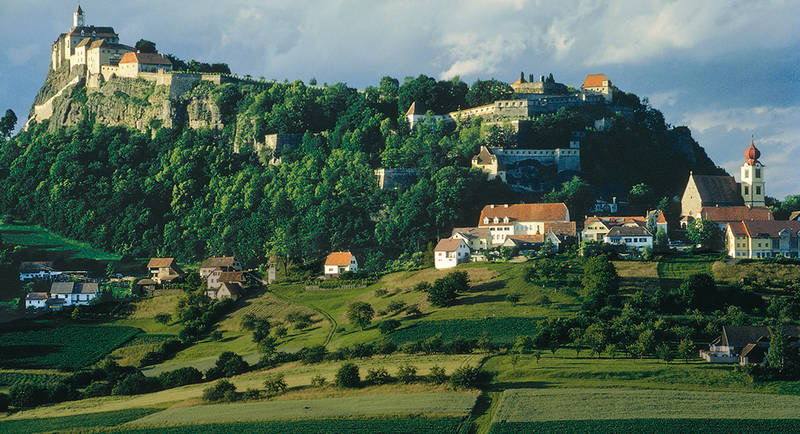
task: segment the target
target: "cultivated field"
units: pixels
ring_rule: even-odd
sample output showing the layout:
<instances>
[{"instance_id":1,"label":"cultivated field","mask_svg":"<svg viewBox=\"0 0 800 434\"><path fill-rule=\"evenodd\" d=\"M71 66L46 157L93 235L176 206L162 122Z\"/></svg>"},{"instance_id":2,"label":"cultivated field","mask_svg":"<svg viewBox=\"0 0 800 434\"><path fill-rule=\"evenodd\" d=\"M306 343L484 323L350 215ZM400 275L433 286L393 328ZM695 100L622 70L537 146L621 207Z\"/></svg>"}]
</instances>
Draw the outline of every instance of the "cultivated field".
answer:
<instances>
[{"instance_id":1,"label":"cultivated field","mask_svg":"<svg viewBox=\"0 0 800 434\"><path fill-rule=\"evenodd\" d=\"M545 433L577 434L635 433L646 433L659 434L668 433L683 434L700 430L705 434L724 434L749 432L780 433L796 432L800 431L800 419L775 419L771 420L755 419L663 419L576 420L558 421L514 422L500 422L492 426L489 433L494 434Z\"/></svg>"},{"instance_id":2,"label":"cultivated field","mask_svg":"<svg viewBox=\"0 0 800 434\"><path fill-rule=\"evenodd\" d=\"M717 262L713 264L712 270L716 279L728 282L739 282L742 278L755 276L764 279L782 280L800 278L800 265L796 264L772 264L755 262L742 264L728 264L724 262Z\"/></svg>"},{"instance_id":3,"label":"cultivated field","mask_svg":"<svg viewBox=\"0 0 800 434\"><path fill-rule=\"evenodd\" d=\"M52 327L46 327L24 330L4 331L0 336L0 368L34 368L51 369L60 367L79 368L92 364L139 333L138 329L130 327L75 325L60 325ZM27 324L33 326L33 322Z\"/></svg>"},{"instance_id":4,"label":"cultivated field","mask_svg":"<svg viewBox=\"0 0 800 434\"><path fill-rule=\"evenodd\" d=\"M664 390L547 388L543 389L509 389L504 392L494 418L494 422L517 422L575 420L633 419L667 418L672 419L695 418L707 418L711 415L717 419L739 419L744 415L754 419L797 419L800 406L800 396L760 394L746 394L731 392L668 391Z\"/></svg>"},{"instance_id":5,"label":"cultivated field","mask_svg":"<svg viewBox=\"0 0 800 434\"><path fill-rule=\"evenodd\" d=\"M84 431L101 427L112 428L129 421L137 419L161 410L157 408L136 408L110 412L106 412L69 416L13 420L0 420L0 432L9 433L25 433L48 432L70 430L77 430Z\"/></svg>"},{"instance_id":6,"label":"cultivated field","mask_svg":"<svg viewBox=\"0 0 800 434\"><path fill-rule=\"evenodd\" d=\"M126 428L119 431L134 434L181 434L188 433L209 434L236 434L246 432L256 432L276 434L332 434L349 433L362 434L385 433L454 433L469 432L469 422L463 417L402 417L380 418L273 421L220 424L188 425L177 427L166 427L135 429Z\"/></svg>"},{"instance_id":7,"label":"cultivated field","mask_svg":"<svg viewBox=\"0 0 800 434\"><path fill-rule=\"evenodd\" d=\"M433 416L464 416L470 412L478 394L474 392L469 393L449 392L451 393L374 395L308 400L292 400L229 404L220 404L170 409L141 418L128 424L128 426L161 426L212 423L223 423L274 420L309 419L423 414Z\"/></svg>"}]
</instances>

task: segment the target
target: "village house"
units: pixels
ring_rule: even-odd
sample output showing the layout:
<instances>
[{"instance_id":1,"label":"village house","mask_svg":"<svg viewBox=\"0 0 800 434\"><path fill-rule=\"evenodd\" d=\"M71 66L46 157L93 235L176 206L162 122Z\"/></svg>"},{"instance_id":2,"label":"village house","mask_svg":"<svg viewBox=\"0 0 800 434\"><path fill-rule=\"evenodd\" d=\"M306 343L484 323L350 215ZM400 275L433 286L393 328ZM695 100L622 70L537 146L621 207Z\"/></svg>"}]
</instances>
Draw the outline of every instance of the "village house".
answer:
<instances>
[{"instance_id":1,"label":"village house","mask_svg":"<svg viewBox=\"0 0 800 434\"><path fill-rule=\"evenodd\" d=\"M488 228L493 245L502 245L507 237L511 235L522 235L545 234L547 231L545 227L546 223L569 222L569 211L564 203L534 203L536 204L488 205L482 209L479 219L478 228Z\"/></svg>"},{"instance_id":2,"label":"village house","mask_svg":"<svg viewBox=\"0 0 800 434\"><path fill-rule=\"evenodd\" d=\"M470 259L470 249L465 240L458 238L440 239L434 250L434 264L436 269L443 269L456 267L459 263L468 262Z\"/></svg>"},{"instance_id":3,"label":"village house","mask_svg":"<svg viewBox=\"0 0 800 434\"><path fill-rule=\"evenodd\" d=\"M501 247L506 247L517 248L521 253L524 252L538 250L549 241L552 246L552 252L558 252L563 241L553 232L549 232L546 234L514 235L508 236Z\"/></svg>"},{"instance_id":4,"label":"village house","mask_svg":"<svg viewBox=\"0 0 800 434\"><path fill-rule=\"evenodd\" d=\"M242 265L234 256L225 256L223 257L212 257L208 258L201 263L198 271L201 278L206 279L213 272L217 270L226 272L235 271L242 271Z\"/></svg>"},{"instance_id":5,"label":"village house","mask_svg":"<svg viewBox=\"0 0 800 434\"><path fill-rule=\"evenodd\" d=\"M215 288L209 288L206 292L206 294L209 298L217 300L227 299L238 300L242 293L242 288L239 283L226 281L227 282L222 282Z\"/></svg>"},{"instance_id":6,"label":"village house","mask_svg":"<svg viewBox=\"0 0 800 434\"><path fill-rule=\"evenodd\" d=\"M137 52L135 53L125 53L119 62L118 76L128 78L136 78L142 73L168 72L172 70L172 62L162 54L154 53L145 53Z\"/></svg>"},{"instance_id":7,"label":"village house","mask_svg":"<svg viewBox=\"0 0 800 434\"><path fill-rule=\"evenodd\" d=\"M641 252L646 247L653 248L653 235L643 226L636 225L634 226L613 226L610 230L603 238L603 242L607 244L618 245L623 245L628 249L635 249Z\"/></svg>"},{"instance_id":8,"label":"village house","mask_svg":"<svg viewBox=\"0 0 800 434\"><path fill-rule=\"evenodd\" d=\"M780 255L793 258L800 257L800 221L791 220L785 221L769 220L771 221L745 221L728 223L725 230L725 250L730 258L768 258Z\"/></svg>"},{"instance_id":9,"label":"village house","mask_svg":"<svg viewBox=\"0 0 800 434\"><path fill-rule=\"evenodd\" d=\"M463 239L467 244L471 251L478 251L492 248L492 239L490 233L489 228L467 227L461 228L453 228L450 238L457 239Z\"/></svg>"},{"instance_id":10,"label":"village house","mask_svg":"<svg viewBox=\"0 0 800 434\"><path fill-rule=\"evenodd\" d=\"M157 284L170 283L178 279L182 276L182 273L178 267L175 258L151 258L147 266L149 272L152 280Z\"/></svg>"},{"instance_id":11,"label":"village house","mask_svg":"<svg viewBox=\"0 0 800 434\"><path fill-rule=\"evenodd\" d=\"M687 224L697 218L713 221L719 226L720 230L724 231L728 223L734 223L744 221L768 221L774 219L772 212L769 208L763 207L730 206L724 207L703 207L696 216L686 216L683 221Z\"/></svg>"},{"instance_id":12,"label":"village house","mask_svg":"<svg viewBox=\"0 0 800 434\"><path fill-rule=\"evenodd\" d=\"M46 303L48 299L48 292L31 292L26 295L25 304L25 309L42 309L46 307Z\"/></svg>"},{"instance_id":13,"label":"village house","mask_svg":"<svg viewBox=\"0 0 800 434\"><path fill-rule=\"evenodd\" d=\"M770 337L768 328L763 326L723 326L721 335L710 343L709 350L700 350L700 358L712 363L738 363L742 364L761 363L769 348ZM800 333L800 328L793 326L786 327L786 333L789 338L796 341Z\"/></svg>"},{"instance_id":14,"label":"village house","mask_svg":"<svg viewBox=\"0 0 800 434\"><path fill-rule=\"evenodd\" d=\"M52 282L50 293L50 298L63 300L64 306L79 305L88 305L91 301L99 296L99 287L98 283L90 282L75 282L68 281L64 282Z\"/></svg>"},{"instance_id":15,"label":"village house","mask_svg":"<svg viewBox=\"0 0 800 434\"><path fill-rule=\"evenodd\" d=\"M233 283L240 284L244 282L244 277L243 272L239 271L224 271L217 269L207 276L207 288L211 289L215 289L220 287L224 283Z\"/></svg>"},{"instance_id":16,"label":"village house","mask_svg":"<svg viewBox=\"0 0 800 434\"><path fill-rule=\"evenodd\" d=\"M354 273L358 273L358 263L355 256L350 251L343 251L341 252L332 252L327 257L324 266L324 276L327 278L334 278L338 277L343 273L348 271Z\"/></svg>"},{"instance_id":17,"label":"village house","mask_svg":"<svg viewBox=\"0 0 800 434\"><path fill-rule=\"evenodd\" d=\"M624 216L602 217L594 216L587 217L584 221L584 229L581 235L581 241L603 241L611 230L615 227L647 227L647 218L638 216ZM656 231L667 231L667 223L662 213L660 213L656 222Z\"/></svg>"},{"instance_id":18,"label":"village house","mask_svg":"<svg viewBox=\"0 0 800 434\"><path fill-rule=\"evenodd\" d=\"M791 213L788 220L799 221L800 221L800 211L795 211Z\"/></svg>"},{"instance_id":19,"label":"village house","mask_svg":"<svg viewBox=\"0 0 800 434\"><path fill-rule=\"evenodd\" d=\"M50 280L55 276L63 273L55 270L53 261L21 261L18 271L19 271L19 280L24 281L36 279Z\"/></svg>"}]
</instances>

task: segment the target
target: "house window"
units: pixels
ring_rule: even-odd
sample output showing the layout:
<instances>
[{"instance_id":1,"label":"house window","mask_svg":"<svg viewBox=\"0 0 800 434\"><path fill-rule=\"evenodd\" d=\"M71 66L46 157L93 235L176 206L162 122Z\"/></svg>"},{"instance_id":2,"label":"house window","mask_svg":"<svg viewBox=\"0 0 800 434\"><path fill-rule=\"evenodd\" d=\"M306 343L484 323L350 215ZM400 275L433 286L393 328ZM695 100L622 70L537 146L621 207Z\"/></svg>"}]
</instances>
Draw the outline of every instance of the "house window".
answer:
<instances>
[{"instance_id":1,"label":"house window","mask_svg":"<svg viewBox=\"0 0 800 434\"><path fill-rule=\"evenodd\" d=\"M755 178L760 178L761 176L761 170L760 168L756 168L755 171Z\"/></svg>"},{"instance_id":2,"label":"house window","mask_svg":"<svg viewBox=\"0 0 800 434\"><path fill-rule=\"evenodd\" d=\"M744 186L744 193L745 195L749 195L749 188L748 186Z\"/></svg>"},{"instance_id":3,"label":"house window","mask_svg":"<svg viewBox=\"0 0 800 434\"><path fill-rule=\"evenodd\" d=\"M756 186L755 189L755 193L756 195L760 195L761 193L761 188L760 186Z\"/></svg>"}]
</instances>

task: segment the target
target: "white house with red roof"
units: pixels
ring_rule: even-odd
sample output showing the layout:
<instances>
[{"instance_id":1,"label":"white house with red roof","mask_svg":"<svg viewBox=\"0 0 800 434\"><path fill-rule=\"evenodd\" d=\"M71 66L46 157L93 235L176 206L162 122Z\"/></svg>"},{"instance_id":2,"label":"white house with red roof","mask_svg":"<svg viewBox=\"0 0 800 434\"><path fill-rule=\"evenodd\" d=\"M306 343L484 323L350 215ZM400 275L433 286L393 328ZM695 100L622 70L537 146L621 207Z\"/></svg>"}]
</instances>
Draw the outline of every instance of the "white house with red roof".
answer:
<instances>
[{"instance_id":1,"label":"white house with red roof","mask_svg":"<svg viewBox=\"0 0 800 434\"><path fill-rule=\"evenodd\" d=\"M613 86L610 80L604 74L600 73L598 74L588 74L585 79L581 87L582 90L603 95L608 102L613 101Z\"/></svg>"},{"instance_id":2,"label":"white house with red roof","mask_svg":"<svg viewBox=\"0 0 800 434\"><path fill-rule=\"evenodd\" d=\"M358 263L356 257L349 251L340 251L336 252L332 252L327 256L324 267L324 274L326 278L335 278L344 272L349 271L354 273L358 273Z\"/></svg>"},{"instance_id":3,"label":"white house with red roof","mask_svg":"<svg viewBox=\"0 0 800 434\"><path fill-rule=\"evenodd\" d=\"M137 52L135 53L128 53L124 54L119 62L118 76L129 78L137 78L139 73L148 72L153 73L161 71L166 72L173 70L171 61L162 54L154 53L145 53Z\"/></svg>"},{"instance_id":4,"label":"white house with red roof","mask_svg":"<svg viewBox=\"0 0 800 434\"><path fill-rule=\"evenodd\" d=\"M439 241L434 249L434 264L436 269L443 269L456 267L459 263L468 262L470 259L470 249L465 240L460 238L447 238Z\"/></svg>"},{"instance_id":5,"label":"white house with red roof","mask_svg":"<svg viewBox=\"0 0 800 434\"><path fill-rule=\"evenodd\" d=\"M488 228L493 245L502 245L508 236L517 235L525 235L544 234L548 231L546 227L547 223L570 222L568 207L563 203L536 203L534 204L507 204L497 205L493 204L485 206L481 212L478 224L478 228Z\"/></svg>"}]
</instances>

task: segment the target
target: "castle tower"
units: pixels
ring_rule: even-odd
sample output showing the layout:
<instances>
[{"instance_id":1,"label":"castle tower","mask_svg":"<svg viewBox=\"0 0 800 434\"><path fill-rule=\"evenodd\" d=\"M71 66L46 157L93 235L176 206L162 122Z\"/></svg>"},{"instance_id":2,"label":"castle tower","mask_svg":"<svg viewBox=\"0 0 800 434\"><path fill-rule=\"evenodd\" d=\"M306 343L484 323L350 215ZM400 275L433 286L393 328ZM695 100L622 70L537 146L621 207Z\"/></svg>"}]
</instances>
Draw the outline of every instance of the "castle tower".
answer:
<instances>
[{"instance_id":1,"label":"castle tower","mask_svg":"<svg viewBox=\"0 0 800 434\"><path fill-rule=\"evenodd\" d=\"M73 27L80 27L85 26L85 18L84 13L80 6L79 4L76 10L73 15Z\"/></svg>"},{"instance_id":2,"label":"castle tower","mask_svg":"<svg viewBox=\"0 0 800 434\"><path fill-rule=\"evenodd\" d=\"M740 166L741 176L741 192L744 202L747 207L765 207L765 179L764 167L759 160L760 152L754 145L754 142L751 138L751 143L744 154L746 161Z\"/></svg>"}]
</instances>

